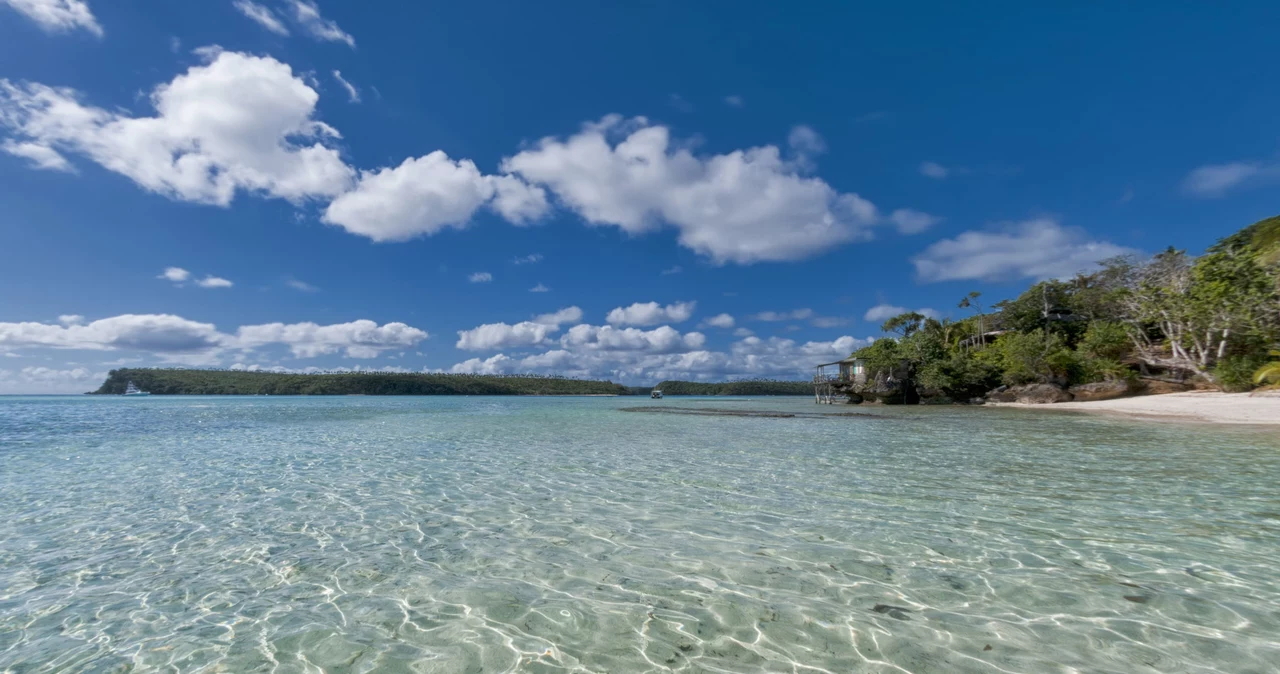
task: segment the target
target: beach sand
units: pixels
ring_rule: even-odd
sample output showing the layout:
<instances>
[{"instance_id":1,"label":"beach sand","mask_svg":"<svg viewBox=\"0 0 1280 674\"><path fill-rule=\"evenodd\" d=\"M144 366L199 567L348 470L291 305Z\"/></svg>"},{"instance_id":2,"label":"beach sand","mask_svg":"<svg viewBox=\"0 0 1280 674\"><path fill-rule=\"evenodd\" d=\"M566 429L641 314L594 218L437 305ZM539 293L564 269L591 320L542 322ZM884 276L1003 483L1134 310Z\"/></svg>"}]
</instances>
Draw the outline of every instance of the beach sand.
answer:
<instances>
[{"instance_id":1,"label":"beach sand","mask_svg":"<svg viewBox=\"0 0 1280 674\"><path fill-rule=\"evenodd\" d=\"M1244 393L1226 393L1210 391L1179 393L1132 397L1101 401L1060 403L1043 405L1005 403L1000 406L1033 407L1040 409L1080 411L1140 418L1175 420L1212 423L1280 425L1280 392L1272 391L1252 394Z\"/></svg>"}]
</instances>

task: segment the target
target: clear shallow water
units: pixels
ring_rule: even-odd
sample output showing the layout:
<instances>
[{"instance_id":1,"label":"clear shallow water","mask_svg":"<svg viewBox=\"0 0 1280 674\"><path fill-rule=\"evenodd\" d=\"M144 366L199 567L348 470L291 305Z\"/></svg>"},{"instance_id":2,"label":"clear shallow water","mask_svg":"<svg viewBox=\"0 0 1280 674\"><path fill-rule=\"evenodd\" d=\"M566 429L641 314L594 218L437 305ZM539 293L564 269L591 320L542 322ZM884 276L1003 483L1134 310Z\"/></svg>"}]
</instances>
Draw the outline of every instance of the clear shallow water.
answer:
<instances>
[{"instance_id":1,"label":"clear shallow water","mask_svg":"<svg viewBox=\"0 0 1280 674\"><path fill-rule=\"evenodd\" d=\"M0 672L224 671L229 672L644 672L1273 672L1280 659L1280 438L1274 430L1155 424L1021 410L828 408L807 400L411 398L153 398L0 398ZM638 405L874 413L876 418L794 419L636 414L617 410Z\"/></svg>"}]
</instances>

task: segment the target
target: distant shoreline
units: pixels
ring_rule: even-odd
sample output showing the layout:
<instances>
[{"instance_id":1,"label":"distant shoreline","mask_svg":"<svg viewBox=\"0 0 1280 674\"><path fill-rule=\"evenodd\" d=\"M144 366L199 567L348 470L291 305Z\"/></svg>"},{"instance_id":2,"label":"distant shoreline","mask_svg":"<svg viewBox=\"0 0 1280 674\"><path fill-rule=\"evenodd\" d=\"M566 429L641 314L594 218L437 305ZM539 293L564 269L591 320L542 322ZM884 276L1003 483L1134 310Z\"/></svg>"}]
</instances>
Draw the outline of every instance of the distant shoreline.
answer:
<instances>
[{"instance_id":1,"label":"distant shoreline","mask_svg":"<svg viewBox=\"0 0 1280 674\"><path fill-rule=\"evenodd\" d=\"M991 406L1023 408L1050 411L1071 411L1154 421L1167 421L1218 424L1261 425L1280 425L1280 392L1244 393L1227 393L1212 391L1194 391L1182 393L1129 397L1100 401L1055 403L1049 404L987 403Z\"/></svg>"}]
</instances>

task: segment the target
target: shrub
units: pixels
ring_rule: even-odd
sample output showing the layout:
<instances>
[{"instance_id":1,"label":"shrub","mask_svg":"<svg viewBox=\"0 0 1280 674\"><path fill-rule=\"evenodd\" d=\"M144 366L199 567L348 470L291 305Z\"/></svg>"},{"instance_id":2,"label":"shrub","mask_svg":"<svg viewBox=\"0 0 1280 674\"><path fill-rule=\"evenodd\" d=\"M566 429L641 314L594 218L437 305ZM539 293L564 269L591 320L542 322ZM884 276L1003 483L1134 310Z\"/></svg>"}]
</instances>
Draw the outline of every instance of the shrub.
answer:
<instances>
[{"instance_id":1,"label":"shrub","mask_svg":"<svg viewBox=\"0 0 1280 674\"><path fill-rule=\"evenodd\" d=\"M1213 371L1213 376L1216 383L1226 391L1235 392L1242 392L1252 390L1255 385L1255 373L1266 364L1266 359L1259 355L1238 355L1226 357L1219 361Z\"/></svg>"},{"instance_id":2,"label":"shrub","mask_svg":"<svg viewBox=\"0 0 1280 674\"><path fill-rule=\"evenodd\" d=\"M1124 327L1118 323L1103 321L1096 321L1090 324L1077 349L1084 355L1090 358L1114 361L1119 361L1131 351L1132 344Z\"/></svg>"}]
</instances>

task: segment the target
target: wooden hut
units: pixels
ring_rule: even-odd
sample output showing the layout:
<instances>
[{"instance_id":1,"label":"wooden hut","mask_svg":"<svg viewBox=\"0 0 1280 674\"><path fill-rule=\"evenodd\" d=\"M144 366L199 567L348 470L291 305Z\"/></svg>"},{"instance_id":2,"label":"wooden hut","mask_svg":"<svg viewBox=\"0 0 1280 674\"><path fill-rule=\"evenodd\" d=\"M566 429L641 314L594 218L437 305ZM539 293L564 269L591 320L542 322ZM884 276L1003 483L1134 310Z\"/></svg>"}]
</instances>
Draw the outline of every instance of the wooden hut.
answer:
<instances>
[{"instance_id":1,"label":"wooden hut","mask_svg":"<svg viewBox=\"0 0 1280 674\"><path fill-rule=\"evenodd\" d=\"M866 383L867 375L865 361L859 358L851 357L839 361L817 365L815 369L814 383L815 387L815 403L833 404L838 394L838 390L845 389L854 385L862 385Z\"/></svg>"}]
</instances>

